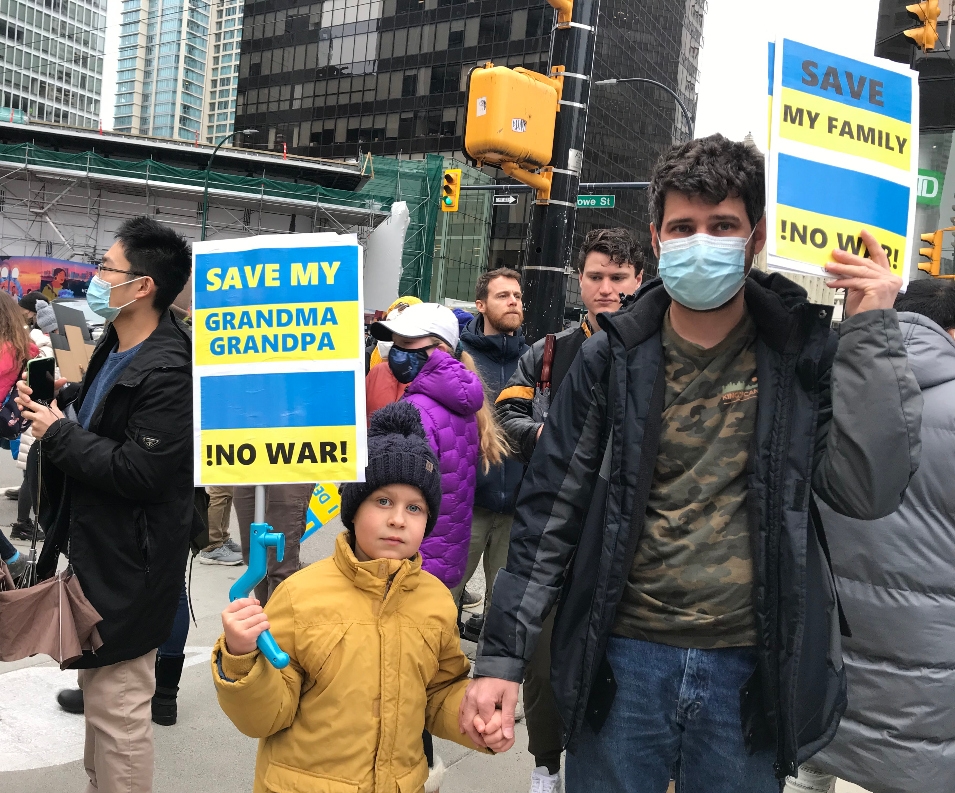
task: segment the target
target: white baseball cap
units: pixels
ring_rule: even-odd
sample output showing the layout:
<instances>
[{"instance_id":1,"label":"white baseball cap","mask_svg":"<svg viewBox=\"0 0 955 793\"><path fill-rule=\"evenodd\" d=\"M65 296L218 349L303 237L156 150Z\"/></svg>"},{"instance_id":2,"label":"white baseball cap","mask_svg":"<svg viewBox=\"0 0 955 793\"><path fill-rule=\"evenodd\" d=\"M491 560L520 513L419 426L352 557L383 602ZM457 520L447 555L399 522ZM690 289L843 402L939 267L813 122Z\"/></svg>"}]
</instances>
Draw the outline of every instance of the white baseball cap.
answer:
<instances>
[{"instance_id":1,"label":"white baseball cap","mask_svg":"<svg viewBox=\"0 0 955 793\"><path fill-rule=\"evenodd\" d=\"M442 339L453 351L457 348L459 337L459 326L457 318L451 310L443 305L435 303L420 303L408 307L393 319L375 322L370 327L370 332L373 337L381 341L392 341L393 334L414 339L432 336Z\"/></svg>"}]
</instances>

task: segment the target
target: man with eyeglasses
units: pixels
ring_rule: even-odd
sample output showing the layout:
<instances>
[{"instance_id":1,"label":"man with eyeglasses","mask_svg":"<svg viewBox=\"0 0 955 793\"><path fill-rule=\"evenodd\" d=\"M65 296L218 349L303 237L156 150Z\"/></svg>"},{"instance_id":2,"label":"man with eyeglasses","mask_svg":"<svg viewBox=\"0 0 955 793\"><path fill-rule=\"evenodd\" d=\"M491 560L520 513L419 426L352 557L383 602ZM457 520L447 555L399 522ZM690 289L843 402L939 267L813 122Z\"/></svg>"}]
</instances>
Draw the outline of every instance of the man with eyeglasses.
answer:
<instances>
[{"instance_id":1,"label":"man with eyeglasses","mask_svg":"<svg viewBox=\"0 0 955 793\"><path fill-rule=\"evenodd\" d=\"M178 685L188 620L176 619L183 584L193 513L191 342L188 334L168 310L188 280L192 262L190 244L172 229L144 216L123 222L86 292L90 308L110 323L92 356L82 383L69 385L58 380L58 396L51 406L33 401L27 382L20 381L18 399L40 445L43 489L38 519L48 535L36 568L40 580L54 575L61 552L66 554L87 598L103 619L97 626L103 645L75 662L81 691L60 692L63 707L86 714L85 765L92 791L152 791L153 749L150 707L153 695L171 687L162 678L173 677ZM163 650L172 644L178 654L167 657Z\"/></svg>"}]
</instances>

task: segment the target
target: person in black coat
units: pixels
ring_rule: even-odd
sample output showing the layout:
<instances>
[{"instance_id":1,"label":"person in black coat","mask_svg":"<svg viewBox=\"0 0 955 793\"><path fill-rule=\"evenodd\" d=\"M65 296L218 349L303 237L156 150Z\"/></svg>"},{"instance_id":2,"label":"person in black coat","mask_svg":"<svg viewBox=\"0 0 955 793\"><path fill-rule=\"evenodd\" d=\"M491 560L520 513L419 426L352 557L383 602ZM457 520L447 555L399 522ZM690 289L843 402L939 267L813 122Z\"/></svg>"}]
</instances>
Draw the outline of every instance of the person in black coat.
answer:
<instances>
[{"instance_id":1,"label":"person in black coat","mask_svg":"<svg viewBox=\"0 0 955 793\"><path fill-rule=\"evenodd\" d=\"M523 320L522 283L520 274L508 268L499 268L481 274L476 284L476 306L480 314L469 322L461 335L461 346L473 357L486 389L488 402L493 403L514 372L522 355L529 349L520 330ZM483 555L488 603L496 572L505 565L510 534L517 494L523 474L523 464L518 460L509 458L485 471L478 470L467 570L461 584L451 592L459 602L466 583L473 574ZM477 616L473 627L478 630L484 616ZM479 602L468 608L477 608Z\"/></svg>"},{"instance_id":2,"label":"person in black coat","mask_svg":"<svg viewBox=\"0 0 955 793\"><path fill-rule=\"evenodd\" d=\"M150 704L156 685L156 649L170 636L182 589L193 515L191 340L168 309L188 280L192 261L190 244L175 231L143 215L123 223L90 284L87 297L91 309L111 322L94 352L83 382L69 387L61 380L57 399L50 407L32 400L29 386L21 380L19 401L39 443L42 489L39 519L48 536L37 564L40 579L54 575L60 553L65 553L87 598L104 620L97 626L104 645L75 662L83 695L86 721L85 765L93 788L113 789L120 779L140 793L152 790L153 756Z\"/></svg>"}]
</instances>

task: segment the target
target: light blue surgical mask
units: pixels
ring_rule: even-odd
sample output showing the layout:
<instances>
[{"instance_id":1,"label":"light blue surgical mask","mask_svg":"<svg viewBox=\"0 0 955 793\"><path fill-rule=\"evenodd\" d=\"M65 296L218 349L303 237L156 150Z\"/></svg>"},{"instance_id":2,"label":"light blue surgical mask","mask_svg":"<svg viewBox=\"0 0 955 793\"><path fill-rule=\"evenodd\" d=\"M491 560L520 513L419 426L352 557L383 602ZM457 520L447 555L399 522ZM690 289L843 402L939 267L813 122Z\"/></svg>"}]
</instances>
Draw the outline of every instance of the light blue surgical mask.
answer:
<instances>
[{"instance_id":1,"label":"light blue surgical mask","mask_svg":"<svg viewBox=\"0 0 955 793\"><path fill-rule=\"evenodd\" d=\"M659 271L664 287L673 300L693 310L703 311L715 309L729 302L741 289L746 278L745 255L746 246L752 237L718 237L701 233L687 237L660 242Z\"/></svg>"},{"instance_id":2,"label":"light blue surgical mask","mask_svg":"<svg viewBox=\"0 0 955 793\"><path fill-rule=\"evenodd\" d=\"M123 308L136 300L129 301L118 308L110 306L112 284L94 275L87 289L86 297L89 307L95 313L109 322L113 322ZM146 276L140 276L124 283L130 283L141 279Z\"/></svg>"}]
</instances>

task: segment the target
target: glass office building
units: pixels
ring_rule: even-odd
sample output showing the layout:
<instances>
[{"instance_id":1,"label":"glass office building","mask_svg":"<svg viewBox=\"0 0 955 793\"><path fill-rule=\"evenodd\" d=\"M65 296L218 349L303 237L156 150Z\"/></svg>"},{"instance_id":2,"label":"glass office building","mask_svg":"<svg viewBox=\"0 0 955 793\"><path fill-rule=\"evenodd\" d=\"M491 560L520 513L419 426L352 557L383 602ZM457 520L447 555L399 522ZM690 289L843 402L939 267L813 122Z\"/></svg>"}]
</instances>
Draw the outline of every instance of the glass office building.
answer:
<instances>
[{"instance_id":1,"label":"glass office building","mask_svg":"<svg viewBox=\"0 0 955 793\"><path fill-rule=\"evenodd\" d=\"M242 36L243 0L214 0L212 11L209 60L204 95L208 97L204 125L205 142L214 144L224 135L233 131L241 40Z\"/></svg>"},{"instance_id":2,"label":"glass office building","mask_svg":"<svg viewBox=\"0 0 955 793\"><path fill-rule=\"evenodd\" d=\"M98 127L100 117L106 0L75 2L71 0L37 0L30 2L15 0L0 0L0 72L2 76L2 107L7 111L20 111L38 120L94 129Z\"/></svg>"},{"instance_id":3,"label":"glass office building","mask_svg":"<svg viewBox=\"0 0 955 793\"><path fill-rule=\"evenodd\" d=\"M331 0L308 4L294 0L261 0L246 4L235 125L259 129L256 145L318 157L356 157L365 152L416 158L432 152L463 160L464 88L469 69L486 62L546 72L554 10L539 0ZM697 68L706 0L645 0L638 4L624 0L602 0L593 78L646 77L665 83L695 112ZM651 87L628 84L593 88L582 181L643 181L661 152L689 134L673 97ZM523 196L516 206L495 208L486 266L519 266L530 204ZM613 211L582 210L577 217L578 236L593 227L622 225L634 228L649 242L644 194L620 191Z\"/></svg>"},{"instance_id":4,"label":"glass office building","mask_svg":"<svg viewBox=\"0 0 955 793\"><path fill-rule=\"evenodd\" d=\"M196 141L201 134L210 14L215 6L204 0L123 0L122 26L117 68L117 89L113 127L116 131Z\"/></svg>"}]
</instances>

